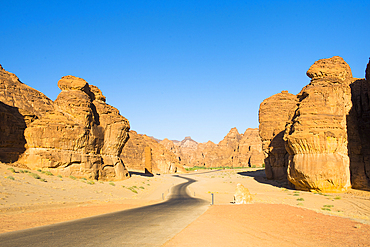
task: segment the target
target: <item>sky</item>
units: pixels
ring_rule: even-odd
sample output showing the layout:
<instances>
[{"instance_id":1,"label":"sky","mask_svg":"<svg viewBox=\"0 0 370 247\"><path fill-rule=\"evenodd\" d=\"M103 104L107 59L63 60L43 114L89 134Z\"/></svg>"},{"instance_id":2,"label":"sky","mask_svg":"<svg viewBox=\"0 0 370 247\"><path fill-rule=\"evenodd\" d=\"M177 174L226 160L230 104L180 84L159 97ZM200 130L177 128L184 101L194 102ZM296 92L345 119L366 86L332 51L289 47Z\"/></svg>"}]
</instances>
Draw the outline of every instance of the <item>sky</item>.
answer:
<instances>
[{"instance_id":1,"label":"sky","mask_svg":"<svg viewBox=\"0 0 370 247\"><path fill-rule=\"evenodd\" d=\"M67 1L0 1L0 63L4 69L17 75L22 82L38 90L54 101L60 92L57 83L62 76L71 75L83 78L90 84L98 86L107 98L107 103L119 109L120 113L129 120L132 130L161 139L181 140L188 135L198 142L212 141L218 143L235 126L241 134L248 128L258 128L258 112L260 103L265 99L284 90L297 94L311 80L305 75L309 67L319 59L340 56L350 65L354 77L362 78L370 56L370 44L369 19L370 1L276 1L220 1L216 0L192 1L123 1Z\"/></svg>"}]
</instances>

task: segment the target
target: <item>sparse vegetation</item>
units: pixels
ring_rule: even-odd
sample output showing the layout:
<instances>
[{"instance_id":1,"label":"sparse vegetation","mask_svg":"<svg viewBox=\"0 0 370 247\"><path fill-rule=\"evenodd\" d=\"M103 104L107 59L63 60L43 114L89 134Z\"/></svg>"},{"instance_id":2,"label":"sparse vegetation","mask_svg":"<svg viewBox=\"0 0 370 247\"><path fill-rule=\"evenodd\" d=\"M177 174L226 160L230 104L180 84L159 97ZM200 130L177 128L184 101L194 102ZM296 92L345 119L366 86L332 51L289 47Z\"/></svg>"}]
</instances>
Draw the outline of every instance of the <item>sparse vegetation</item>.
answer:
<instances>
[{"instance_id":1,"label":"sparse vegetation","mask_svg":"<svg viewBox=\"0 0 370 247\"><path fill-rule=\"evenodd\" d=\"M15 169L13 168L8 168L7 170L11 171L12 173L16 173Z\"/></svg>"},{"instance_id":2,"label":"sparse vegetation","mask_svg":"<svg viewBox=\"0 0 370 247\"><path fill-rule=\"evenodd\" d=\"M340 200L342 198L339 196L334 197L335 200Z\"/></svg>"},{"instance_id":3,"label":"sparse vegetation","mask_svg":"<svg viewBox=\"0 0 370 247\"><path fill-rule=\"evenodd\" d=\"M110 181L109 185L115 186L115 183L111 182Z\"/></svg>"},{"instance_id":4,"label":"sparse vegetation","mask_svg":"<svg viewBox=\"0 0 370 247\"><path fill-rule=\"evenodd\" d=\"M14 180L16 179L12 176L8 176L7 178L13 180Z\"/></svg>"},{"instance_id":5,"label":"sparse vegetation","mask_svg":"<svg viewBox=\"0 0 370 247\"><path fill-rule=\"evenodd\" d=\"M62 178L62 176L61 175L57 175L58 178Z\"/></svg>"},{"instance_id":6,"label":"sparse vegetation","mask_svg":"<svg viewBox=\"0 0 370 247\"><path fill-rule=\"evenodd\" d=\"M36 179L41 179L41 178L38 174L34 173L30 173L30 177L31 176Z\"/></svg>"},{"instance_id":7,"label":"sparse vegetation","mask_svg":"<svg viewBox=\"0 0 370 247\"><path fill-rule=\"evenodd\" d=\"M38 172L42 172L42 170L41 169L37 169Z\"/></svg>"},{"instance_id":8,"label":"sparse vegetation","mask_svg":"<svg viewBox=\"0 0 370 247\"><path fill-rule=\"evenodd\" d=\"M138 187L141 189L146 189L142 186Z\"/></svg>"},{"instance_id":9,"label":"sparse vegetation","mask_svg":"<svg viewBox=\"0 0 370 247\"><path fill-rule=\"evenodd\" d=\"M94 181L90 180L86 182L88 183L86 184L94 185L96 183Z\"/></svg>"},{"instance_id":10,"label":"sparse vegetation","mask_svg":"<svg viewBox=\"0 0 370 247\"><path fill-rule=\"evenodd\" d=\"M321 210L330 211L332 210L329 208L324 208L326 207L322 208L321 209Z\"/></svg>"},{"instance_id":11,"label":"sparse vegetation","mask_svg":"<svg viewBox=\"0 0 370 247\"><path fill-rule=\"evenodd\" d=\"M304 201L304 198L297 198L297 201Z\"/></svg>"},{"instance_id":12,"label":"sparse vegetation","mask_svg":"<svg viewBox=\"0 0 370 247\"><path fill-rule=\"evenodd\" d=\"M256 166L254 165L251 167L232 167L228 166L222 167L211 167L197 166L185 168L186 171L204 170L212 170L229 169L241 169L252 168L256 168Z\"/></svg>"},{"instance_id":13,"label":"sparse vegetation","mask_svg":"<svg viewBox=\"0 0 370 247\"><path fill-rule=\"evenodd\" d=\"M71 176L68 177L72 179L75 180L76 180L76 177L75 177L71 175Z\"/></svg>"},{"instance_id":14,"label":"sparse vegetation","mask_svg":"<svg viewBox=\"0 0 370 247\"><path fill-rule=\"evenodd\" d=\"M304 206L304 204L303 203L299 203L296 205L300 206Z\"/></svg>"},{"instance_id":15,"label":"sparse vegetation","mask_svg":"<svg viewBox=\"0 0 370 247\"><path fill-rule=\"evenodd\" d=\"M42 171L43 174L50 176L54 176L54 174L49 171Z\"/></svg>"},{"instance_id":16,"label":"sparse vegetation","mask_svg":"<svg viewBox=\"0 0 370 247\"><path fill-rule=\"evenodd\" d=\"M128 189L137 194L138 193L136 189L134 188L137 186L131 186L133 187L128 187Z\"/></svg>"}]
</instances>

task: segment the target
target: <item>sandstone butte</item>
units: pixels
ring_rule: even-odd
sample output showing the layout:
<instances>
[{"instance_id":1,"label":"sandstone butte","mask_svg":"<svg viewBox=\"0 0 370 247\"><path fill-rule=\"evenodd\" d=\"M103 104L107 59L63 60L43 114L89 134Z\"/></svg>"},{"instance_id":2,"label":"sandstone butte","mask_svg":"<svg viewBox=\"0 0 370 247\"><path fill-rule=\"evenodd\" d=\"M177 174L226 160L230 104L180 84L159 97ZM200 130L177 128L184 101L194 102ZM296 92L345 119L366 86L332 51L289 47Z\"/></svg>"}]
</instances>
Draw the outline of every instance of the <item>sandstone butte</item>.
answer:
<instances>
[{"instance_id":1,"label":"sandstone butte","mask_svg":"<svg viewBox=\"0 0 370 247\"><path fill-rule=\"evenodd\" d=\"M130 137L128 141L124 147L120 156L124 162L127 168L131 171L143 172L145 169L146 162L150 162L149 166L152 168L152 173L173 173L177 172L184 171L183 167L175 154L168 150L154 139L145 135L139 134L136 132L131 130L129 133ZM149 156L145 155L145 147L149 148Z\"/></svg>"},{"instance_id":2,"label":"sandstone butte","mask_svg":"<svg viewBox=\"0 0 370 247\"><path fill-rule=\"evenodd\" d=\"M270 97L261 103L259 113L259 130L263 145L263 151L265 155L266 174L269 179L280 179L287 178L297 189L327 192L342 192L351 187L357 189L370 190L370 125L369 84L370 62L367 66L365 79L353 78L350 67L341 57L336 56L331 58L318 60L307 70L307 76L311 78L311 82L301 90L300 94L292 95L285 91Z\"/></svg>"},{"instance_id":3,"label":"sandstone butte","mask_svg":"<svg viewBox=\"0 0 370 247\"><path fill-rule=\"evenodd\" d=\"M121 180L127 178L129 174L120 157L122 149L128 139L128 134L130 127L128 120L119 114L117 109L105 103L105 98L99 89L80 78L72 76L64 76L58 81L58 86L62 91L54 102L38 91L24 84L13 74L6 71L0 66L0 161L33 169L43 169L52 170L54 174L60 174L64 176L71 176L98 179Z\"/></svg>"},{"instance_id":4,"label":"sandstone butte","mask_svg":"<svg viewBox=\"0 0 370 247\"><path fill-rule=\"evenodd\" d=\"M160 143L175 155L182 164L191 167L204 167L208 168L213 167L262 167L264 162L264 156L262 152L262 143L258 133L258 129L254 129L248 128L243 134L239 134L237 128L232 128L222 141L217 144L210 141L203 143L198 143L189 137L187 137L181 142L164 139Z\"/></svg>"}]
</instances>

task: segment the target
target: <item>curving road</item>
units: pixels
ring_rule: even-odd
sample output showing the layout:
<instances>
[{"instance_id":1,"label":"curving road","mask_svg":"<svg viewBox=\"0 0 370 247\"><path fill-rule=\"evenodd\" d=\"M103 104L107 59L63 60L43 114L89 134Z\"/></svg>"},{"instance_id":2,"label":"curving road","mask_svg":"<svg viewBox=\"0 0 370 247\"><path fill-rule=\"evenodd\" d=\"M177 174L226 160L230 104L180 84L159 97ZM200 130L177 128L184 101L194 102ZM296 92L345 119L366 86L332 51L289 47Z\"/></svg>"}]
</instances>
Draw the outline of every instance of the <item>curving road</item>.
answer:
<instances>
[{"instance_id":1,"label":"curving road","mask_svg":"<svg viewBox=\"0 0 370 247\"><path fill-rule=\"evenodd\" d=\"M209 205L209 202L199 199L190 197L186 192L187 186L197 181L193 179L180 176L176 176L188 181L173 187L169 199L162 203L117 212L88 218L61 223L8 233L0 234L0 246L4 247L9 246L98 246L160 246L179 232L203 213L205 212Z\"/></svg>"}]
</instances>

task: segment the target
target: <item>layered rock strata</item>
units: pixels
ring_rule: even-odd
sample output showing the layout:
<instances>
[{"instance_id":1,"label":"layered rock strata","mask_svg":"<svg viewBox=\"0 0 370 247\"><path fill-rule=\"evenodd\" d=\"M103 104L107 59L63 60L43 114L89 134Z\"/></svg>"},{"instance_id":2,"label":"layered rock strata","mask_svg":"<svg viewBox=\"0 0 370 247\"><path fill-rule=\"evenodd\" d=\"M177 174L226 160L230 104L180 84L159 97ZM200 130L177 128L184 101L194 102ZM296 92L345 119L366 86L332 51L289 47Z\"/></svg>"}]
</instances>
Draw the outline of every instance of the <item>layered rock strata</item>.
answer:
<instances>
[{"instance_id":1,"label":"layered rock strata","mask_svg":"<svg viewBox=\"0 0 370 247\"><path fill-rule=\"evenodd\" d=\"M365 73L365 79L354 79L353 83L351 84L352 108L347 119L347 125L348 147L350 163L351 179L352 187L358 189L370 190L370 63L369 61Z\"/></svg>"},{"instance_id":2,"label":"layered rock strata","mask_svg":"<svg viewBox=\"0 0 370 247\"><path fill-rule=\"evenodd\" d=\"M105 103L105 98L97 87L90 85L83 79L72 76L64 76L57 84L62 91L54 102L41 93L21 83L17 77L1 68L0 73L0 102L0 113L2 125L1 132L1 138L11 140L0 147L0 157L3 162L15 161L32 169L52 169L54 174L70 175L87 178L117 180L125 179L129 175L122 161L119 156L128 138L129 122L119 114L117 109Z\"/></svg>"},{"instance_id":3,"label":"layered rock strata","mask_svg":"<svg viewBox=\"0 0 370 247\"><path fill-rule=\"evenodd\" d=\"M262 145L261 140L258 134L258 129L247 129L244 134L240 134L236 128L232 128L222 141L217 144L210 141L203 143L197 143L189 137L187 137L181 142L174 142L167 139L160 142L165 147L176 155L181 163L190 167L198 166L203 167L262 167L264 162L263 160Z\"/></svg>"},{"instance_id":4,"label":"layered rock strata","mask_svg":"<svg viewBox=\"0 0 370 247\"><path fill-rule=\"evenodd\" d=\"M312 80L297 96L289 95L292 102L291 106L285 108L276 103L272 103L268 107L268 103L273 102L272 98L278 98L281 94L275 95L264 101L260 107L260 133L263 143L263 149L266 156L266 175L272 179L281 178L270 172L269 166L273 167L271 160L277 160L273 150L273 142L270 136L283 135L278 140L280 162L287 166L287 178L297 189L306 190L313 190L327 192L338 192L345 191L350 187L362 189L370 189L370 135L369 78L369 64L367 67L365 79L353 79L349 65L340 57L334 57L327 59L322 59L314 63L306 73ZM272 125L280 126L276 131ZM283 119L278 116L286 115Z\"/></svg>"},{"instance_id":5,"label":"layered rock strata","mask_svg":"<svg viewBox=\"0 0 370 247\"><path fill-rule=\"evenodd\" d=\"M286 124L292 117L298 101L297 97L287 91L283 91L266 99L260 104L259 113L259 132L262 142L262 147L265 158L264 160L267 179L286 179L287 175L288 159L288 153L285 148L285 142L283 138Z\"/></svg>"},{"instance_id":6,"label":"layered rock strata","mask_svg":"<svg viewBox=\"0 0 370 247\"><path fill-rule=\"evenodd\" d=\"M24 131L30 123L46 114L46 113L54 110L53 102L43 94L36 90L22 83L16 75L7 71L0 65L0 162L13 162L18 160L20 155L24 153L26 141L24 137Z\"/></svg>"},{"instance_id":7,"label":"layered rock strata","mask_svg":"<svg viewBox=\"0 0 370 247\"><path fill-rule=\"evenodd\" d=\"M145 168L151 173L158 173L162 174L179 172L184 171L180 162L174 153L168 150L162 145L152 138L145 135L138 134L137 132L130 130L130 138L124 148L120 156L124 162L127 167L130 171L145 172Z\"/></svg>"},{"instance_id":8,"label":"layered rock strata","mask_svg":"<svg viewBox=\"0 0 370 247\"><path fill-rule=\"evenodd\" d=\"M351 70L347 63L340 57L332 57L334 58L320 60L314 63L306 73L311 79L310 84L303 88L301 92L297 95L299 99L294 115L286 128L284 139L286 140L286 148L289 154L288 180L298 189L307 190L315 190L329 192L338 192L347 190L350 186L350 177L349 162L347 144L347 116L352 106L350 85L352 81L352 75Z\"/></svg>"}]
</instances>

